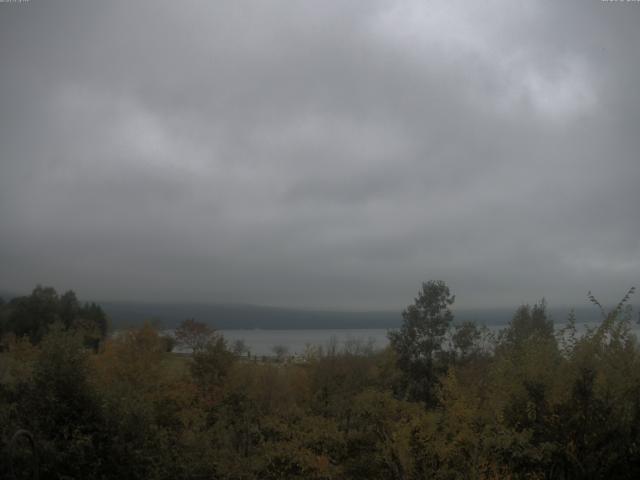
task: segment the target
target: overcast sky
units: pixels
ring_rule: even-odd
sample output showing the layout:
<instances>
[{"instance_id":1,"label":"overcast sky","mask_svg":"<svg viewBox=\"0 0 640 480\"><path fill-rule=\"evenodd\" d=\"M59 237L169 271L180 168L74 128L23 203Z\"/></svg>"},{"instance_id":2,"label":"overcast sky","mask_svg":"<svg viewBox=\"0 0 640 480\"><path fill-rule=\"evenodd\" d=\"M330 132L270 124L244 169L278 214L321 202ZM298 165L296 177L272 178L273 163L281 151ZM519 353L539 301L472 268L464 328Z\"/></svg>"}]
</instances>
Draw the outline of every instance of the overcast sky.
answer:
<instances>
[{"instance_id":1,"label":"overcast sky","mask_svg":"<svg viewBox=\"0 0 640 480\"><path fill-rule=\"evenodd\" d=\"M81 298L232 302L328 308L397 309L411 302L423 280L443 279L453 288L460 306L510 306L546 297L550 304L584 306L590 289L605 303L615 303L640 276L640 2L492 0L486 1L146 1L25 1L0 5L0 289L23 292L40 283L75 290Z\"/></svg>"}]
</instances>

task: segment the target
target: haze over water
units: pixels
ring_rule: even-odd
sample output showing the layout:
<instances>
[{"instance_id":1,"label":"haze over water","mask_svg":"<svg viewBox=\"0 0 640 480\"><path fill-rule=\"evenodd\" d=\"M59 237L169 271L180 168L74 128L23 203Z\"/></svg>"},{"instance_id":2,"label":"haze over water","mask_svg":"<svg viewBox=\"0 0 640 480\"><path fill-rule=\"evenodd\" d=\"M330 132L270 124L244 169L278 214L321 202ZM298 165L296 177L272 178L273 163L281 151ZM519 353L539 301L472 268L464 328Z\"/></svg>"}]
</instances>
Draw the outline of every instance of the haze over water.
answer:
<instances>
[{"instance_id":1,"label":"haze over water","mask_svg":"<svg viewBox=\"0 0 640 480\"><path fill-rule=\"evenodd\" d=\"M274 356L274 346L282 346L286 347L288 354L296 356L303 355L309 347L322 347L325 351L335 345L339 351L347 345L356 343L363 347L369 345L375 350L385 348L389 343L387 335L388 329L311 329L297 330L293 329L279 330L265 330L256 329L252 330L220 330L231 347L237 340L243 340L252 355L263 356ZM596 322L577 324L577 334L584 333L587 328L596 327ZM496 334L506 326L504 325L487 325L490 331ZM640 333L640 326L633 323L633 333L638 337ZM556 324L556 330L565 327L564 323Z\"/></svg>"}]
</instances>

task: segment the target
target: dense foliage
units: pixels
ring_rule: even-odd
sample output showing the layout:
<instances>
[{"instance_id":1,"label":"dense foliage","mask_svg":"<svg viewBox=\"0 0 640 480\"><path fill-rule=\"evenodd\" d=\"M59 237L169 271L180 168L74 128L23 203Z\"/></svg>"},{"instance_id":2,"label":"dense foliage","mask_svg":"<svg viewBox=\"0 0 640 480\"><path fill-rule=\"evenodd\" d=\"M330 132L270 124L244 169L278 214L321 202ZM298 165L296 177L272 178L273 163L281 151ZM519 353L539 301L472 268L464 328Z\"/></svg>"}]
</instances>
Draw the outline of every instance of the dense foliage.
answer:
<instances>
[{"instance_id":1,"label":"dense foliage","mask_svg":"<svg viewBox=\"0 0 640 480\"><path fill-rule=\"evenodd\" d=\"M78 300L75 293L70 290L60 296L53 287L43 287L39 285L27 296L17 297L6 303L0 298L0 336L11 334L21 337L27 337L32 343L37 344L49 331L52 326L59 324L67 330L82 332L87 345L97 348L99 341L106 336L108 327L106 315L100 306L94 303L87 303L81 304Z\"/></svg>"},{"instance_id":2,"label":"dense foliage","mask_svg":"<svg viewBox=\"0 0 640 480\"><path fill-rule=\"evenodd\" d=\"M469 478L557 479L640 478L640 349L633 333L631 311L622 303L609 314L604 312L601 324L581 334L572 315L563 330L555 330L543 303L518 308L509 326L497 336L473 324L455 324L450 307L455 299L444 282L425 282L414 304L405 309L402 329L390 333L391 347L379 352L360 342L309 349L303 359L261 361L231 350L219 334L192 320L182 323L178 341L193 348L193 355L167 353L167 340L150 325L110 336L96 349L87 347L93 325L79 320L87 317L83 306L66 316L65 303L53 290L37 288L33 295L1 305L3 332L0 360L0 464L4 475L9 464L8 442L17 429L29 429L38 444L43 478L112 479L448 479Z\"/></svg>"}]
</instances>

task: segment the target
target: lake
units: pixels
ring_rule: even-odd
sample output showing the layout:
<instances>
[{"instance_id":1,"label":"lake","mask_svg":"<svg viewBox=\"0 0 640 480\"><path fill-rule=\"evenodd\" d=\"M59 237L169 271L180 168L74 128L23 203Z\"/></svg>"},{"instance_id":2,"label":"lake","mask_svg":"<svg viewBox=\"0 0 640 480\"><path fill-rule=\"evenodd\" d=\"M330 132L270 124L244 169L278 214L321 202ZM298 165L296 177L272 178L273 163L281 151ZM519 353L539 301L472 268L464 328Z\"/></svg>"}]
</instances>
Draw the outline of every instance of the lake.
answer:
<instances>
[{"instance_id":1,"label":"lake","mask_svg":"<svg viewBox=\"0 0 640 480\"><path fill-rule=\"evenodd\" d=\"M289 355L302 355L309 346L320 346L324 348L332 342L336 342L339 349L343 348L347 343L360 342L364 344L371 342L374 349L382 349L387 346L389 342L387 336L388 329L301 329L277 330L255 329L248 330L240 329L226 329L220 330L231 348L237 340L243 340L253 356L272 356L274 346L284 346L287 350ZM594 327L597 322L577 323L578 333L583 333L587 327ZM488 325L489 330L496 333L506 326L502 325ZM640 333L640 327L634 323L632 328L637 337ZM557 323L556 328L564 328L564 323Z\"/></svg>"},{"instance_id":2,"label":"lake","mask_svg":"<svg viewBox=\"0 0 640 480\"><path fill-rule=\"evenodd\" d=\"M320 346L324 348L332 342L336 342L339 349L343 348L347 343L352 342L372 343L374 349L382 349L388 344L387 329L302 329L280 330L264 330L260 329L246 330L220 330L231 348L238 339L244 341L252 355L265 356L274 355L273 346L285 346L289 355L303 355L309 346Z\"/></svg>"}]
</instances>

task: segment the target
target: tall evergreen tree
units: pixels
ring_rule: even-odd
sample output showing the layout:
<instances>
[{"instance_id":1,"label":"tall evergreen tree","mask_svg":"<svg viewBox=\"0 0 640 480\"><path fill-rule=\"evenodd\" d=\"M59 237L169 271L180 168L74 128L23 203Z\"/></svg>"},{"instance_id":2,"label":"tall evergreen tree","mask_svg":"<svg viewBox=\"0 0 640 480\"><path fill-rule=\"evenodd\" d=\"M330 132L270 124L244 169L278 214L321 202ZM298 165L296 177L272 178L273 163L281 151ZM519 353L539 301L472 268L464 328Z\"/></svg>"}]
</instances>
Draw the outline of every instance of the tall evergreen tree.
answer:
<instances>
[{"instance_id":1,"label":"tall evergreen tree","mask_svg":"<svg viewBox=\"0 0 640 480\"><path fill-rule=\"evenodd\" d=\"M425 401L429 406L436 401L434 388L437 382L438 375L444 371L446 362L442 351L444 341L453 319L453 315L449 307L453 304L455 299L444 281L430 281L422 284L422 288L412 305L408 306L402 313L403 323L399 330L389 332L389 338L392 348L396 353L398 366L404 375L404 391L410 399Z\"/></svg>"}]
</instances>

